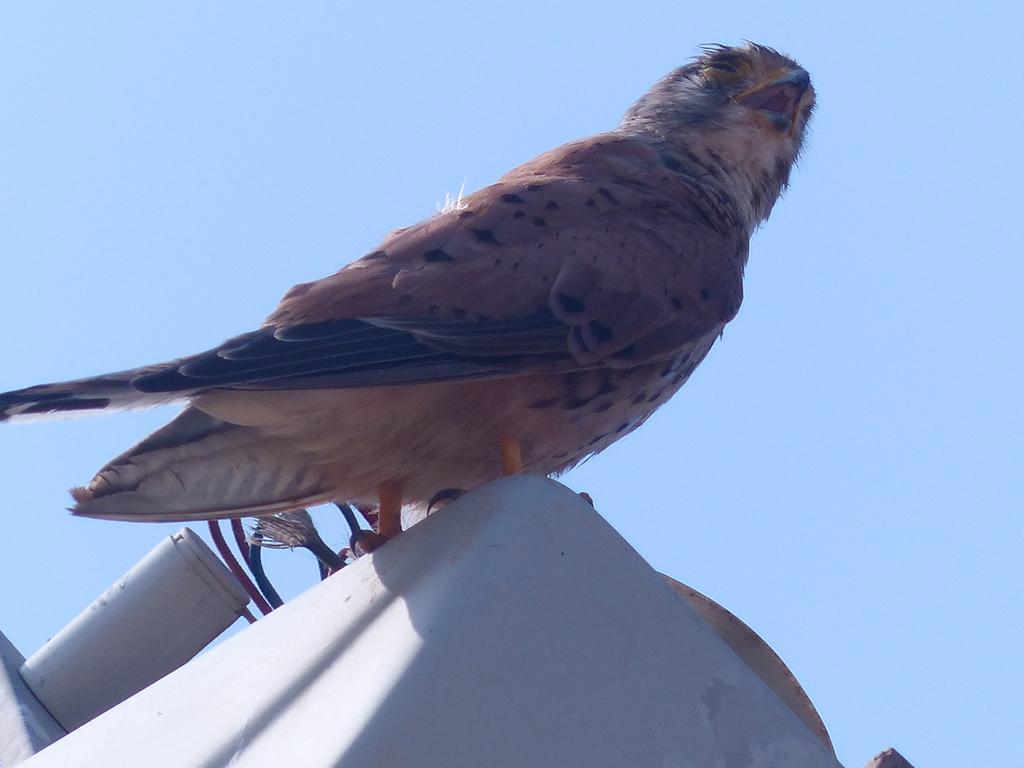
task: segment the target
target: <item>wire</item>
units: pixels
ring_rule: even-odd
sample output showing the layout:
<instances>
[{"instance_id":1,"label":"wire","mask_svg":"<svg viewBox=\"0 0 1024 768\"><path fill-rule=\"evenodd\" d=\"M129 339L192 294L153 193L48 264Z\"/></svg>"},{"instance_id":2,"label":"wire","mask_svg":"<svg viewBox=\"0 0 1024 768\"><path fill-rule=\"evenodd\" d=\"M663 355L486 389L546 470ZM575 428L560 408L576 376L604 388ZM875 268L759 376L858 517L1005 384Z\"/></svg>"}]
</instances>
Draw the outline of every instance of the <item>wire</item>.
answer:
<instances>
[{"instance_id":1,"label":"wire","mask_svg":"<svg viewBox=\"0 0 1024 768\"><path fill-rule=\"evenodd\" d=\"M273 610L253 583L231 552L220 528L218 520L209 520L208 524L211 537L224 562L252 599L262 614L267 615Z\"/></svg>"},{"instance_id":2,"label":"wire","mask_svg":"<svg viewBox=\"0 0 1024 768\"><path fill-rule=\"evenodd\" d=\"M248 546L249 554L249 565L259 589L273 608L278 608L282 606L284 602L266 575L262 561L262 546L259 546L258 539Z\"/></svg>"},{"instance_id":3,"label":"wire","mask_svg":"<svg viewBox=\"0 0 1024 768\"><path fill-rule=\"evenodd\" d=\"M342 513L349 525L351 534L355 534L362 529L355 515L355 511L350 504L335 501L334 503Z\"/></svg>"},{"instance_id":4,"label":"wire","mask_svg":"<svg viewBox=\"0 0 1024 768\"><path fill-rule=\"evenodd\" d=\"M241 518L231 518L230 523L235 542L242 556L243 560L252 574L261 593L273 609L283 606L283 601L266 575L262 565L261 549L260 545L251 545L245 533Z\"/></svg>"},{"instance_id":5,"label":"wire","mask_svg":"<svg viewBox=\"0 0 1024 768\"><path fill-rule=\"evenodd\" d=\"M236 544L242 556L245 563L251 567L249 543L245 534L241 518L231 518L230 523L233 536Z\"/></svg>"},{"instance_id":6,"label":"wire","mask_svg":"<svg viewBox=\"0 0 1024 768\"><path fill-rule=\"evenodd\" d=\"M307 545L307 548L316 556L318 560L332 571L337 571L346 566L345 561L321 539L318 538Z\"/></svg>"}]
</instances>

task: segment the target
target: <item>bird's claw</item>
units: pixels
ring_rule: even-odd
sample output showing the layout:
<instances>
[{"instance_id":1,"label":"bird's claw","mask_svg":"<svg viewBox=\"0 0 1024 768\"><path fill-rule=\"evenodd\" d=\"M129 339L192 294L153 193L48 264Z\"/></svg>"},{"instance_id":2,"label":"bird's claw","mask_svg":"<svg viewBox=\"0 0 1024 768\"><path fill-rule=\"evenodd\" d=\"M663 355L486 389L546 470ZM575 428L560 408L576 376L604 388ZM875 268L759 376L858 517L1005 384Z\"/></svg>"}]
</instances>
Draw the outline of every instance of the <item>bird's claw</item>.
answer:
<instances>
[{"instance_id":1,"label":"bird's claw","mask_svg":"<svg viewBox=\"0 0 1024 768\"><path fill-rule=\"evenodd\" d=\"M457 499L466 492L462 489L454 488L445 488L435 493L430 499L427 505L426 514L429 515Z\"/></svg>"},{"instance_id":2,"label":"bird's claw","mask_svg":"<svg viewBox=\"0 0 1024 768\"><path fill-rule=\"evenodd\" d=\"M361 530L352 534L350 541L350 549L356 559L374 551L387 541L387 537L375 532L367 530Z\"/></svg>"}]
</instances>

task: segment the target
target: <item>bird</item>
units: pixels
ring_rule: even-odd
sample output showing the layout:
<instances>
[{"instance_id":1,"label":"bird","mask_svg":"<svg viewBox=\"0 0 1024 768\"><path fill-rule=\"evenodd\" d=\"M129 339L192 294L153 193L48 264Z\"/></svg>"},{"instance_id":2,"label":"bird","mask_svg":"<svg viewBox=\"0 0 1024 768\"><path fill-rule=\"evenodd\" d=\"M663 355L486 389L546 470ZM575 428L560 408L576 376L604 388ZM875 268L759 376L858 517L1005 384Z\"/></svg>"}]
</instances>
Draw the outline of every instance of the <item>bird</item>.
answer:
<instances>
[{"instance_id":1,"label":"bird","mask_svg":"<svg viewBox=\"0 0 1024 768\"><path fill-rule=\"evenodd\" d=\"M185 402L179 416L103 466L86 486L72 489L75 516L132 521L185 521L279 514L334 500L378 505L378 533L384 541L402 532L401 508L425 506L439 489L471 489L505 474L558 475L638 428L684 384L740 309L750 239L787 187L817 101L808 72L787 56L763 44L711 45L657 82L626 111L618 127L547 151L430 218L390 233L377 248L329 276L292 287L261 326L201 353L158 364L0 394L0 422Z\"/></svg>"}]
</instances>

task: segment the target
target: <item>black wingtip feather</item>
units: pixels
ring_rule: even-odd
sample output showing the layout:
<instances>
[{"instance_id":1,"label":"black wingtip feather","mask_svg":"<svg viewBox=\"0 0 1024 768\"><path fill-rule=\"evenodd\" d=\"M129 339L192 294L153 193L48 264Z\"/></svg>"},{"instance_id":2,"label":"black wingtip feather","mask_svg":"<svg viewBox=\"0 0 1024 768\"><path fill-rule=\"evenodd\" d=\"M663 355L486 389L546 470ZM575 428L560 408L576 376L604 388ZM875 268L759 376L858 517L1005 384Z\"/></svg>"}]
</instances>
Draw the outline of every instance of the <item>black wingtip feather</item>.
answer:
<instances>
[{"instance_id":1,"label":"black wingtip feather","mask_svg":"<svg viewBox=\"0 0 1024 768\"><path fill-rule=\"evenodd\" d=\"M103 409L109 406L111 401L106 397L86 397L65 391L44 391L48 384L41 387L32 387L0 394L0 422L8 421L12 418L24 416L36 416L60 413Z\"/></svg>"}]
</instances>

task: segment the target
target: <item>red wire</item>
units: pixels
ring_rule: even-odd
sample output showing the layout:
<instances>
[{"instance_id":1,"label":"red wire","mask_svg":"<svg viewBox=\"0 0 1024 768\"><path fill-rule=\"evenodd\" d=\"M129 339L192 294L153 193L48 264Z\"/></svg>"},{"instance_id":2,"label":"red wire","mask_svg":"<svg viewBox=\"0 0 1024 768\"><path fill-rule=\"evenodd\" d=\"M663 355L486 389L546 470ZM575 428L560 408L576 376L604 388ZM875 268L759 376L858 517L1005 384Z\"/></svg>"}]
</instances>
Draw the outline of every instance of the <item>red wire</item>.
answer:
<instances>
[{"instance_id":1,"label":"red wire","mask_svg":"<svg viewBox=\"0 0 1024 768\"><path fill-rule=\"evenodd\" d=\"M251 558L250 547L243 528L241 518L232 518L230 522L233 535L237 546L247 566L251 569Z\"/></svg>"},{"instance_id":2,"label":"red wire","mask_svg":"<svg viewBox=\"0 0 1024 768\"><path fill-rule=\"evenodd\" d=\"M248 576L230 550L221 531L218 520L209 520L208 523L211 536L218 551L229 569L235 576L252 599L262 614L267 615L273 610Z\"/></svg>"}]
</instances>

